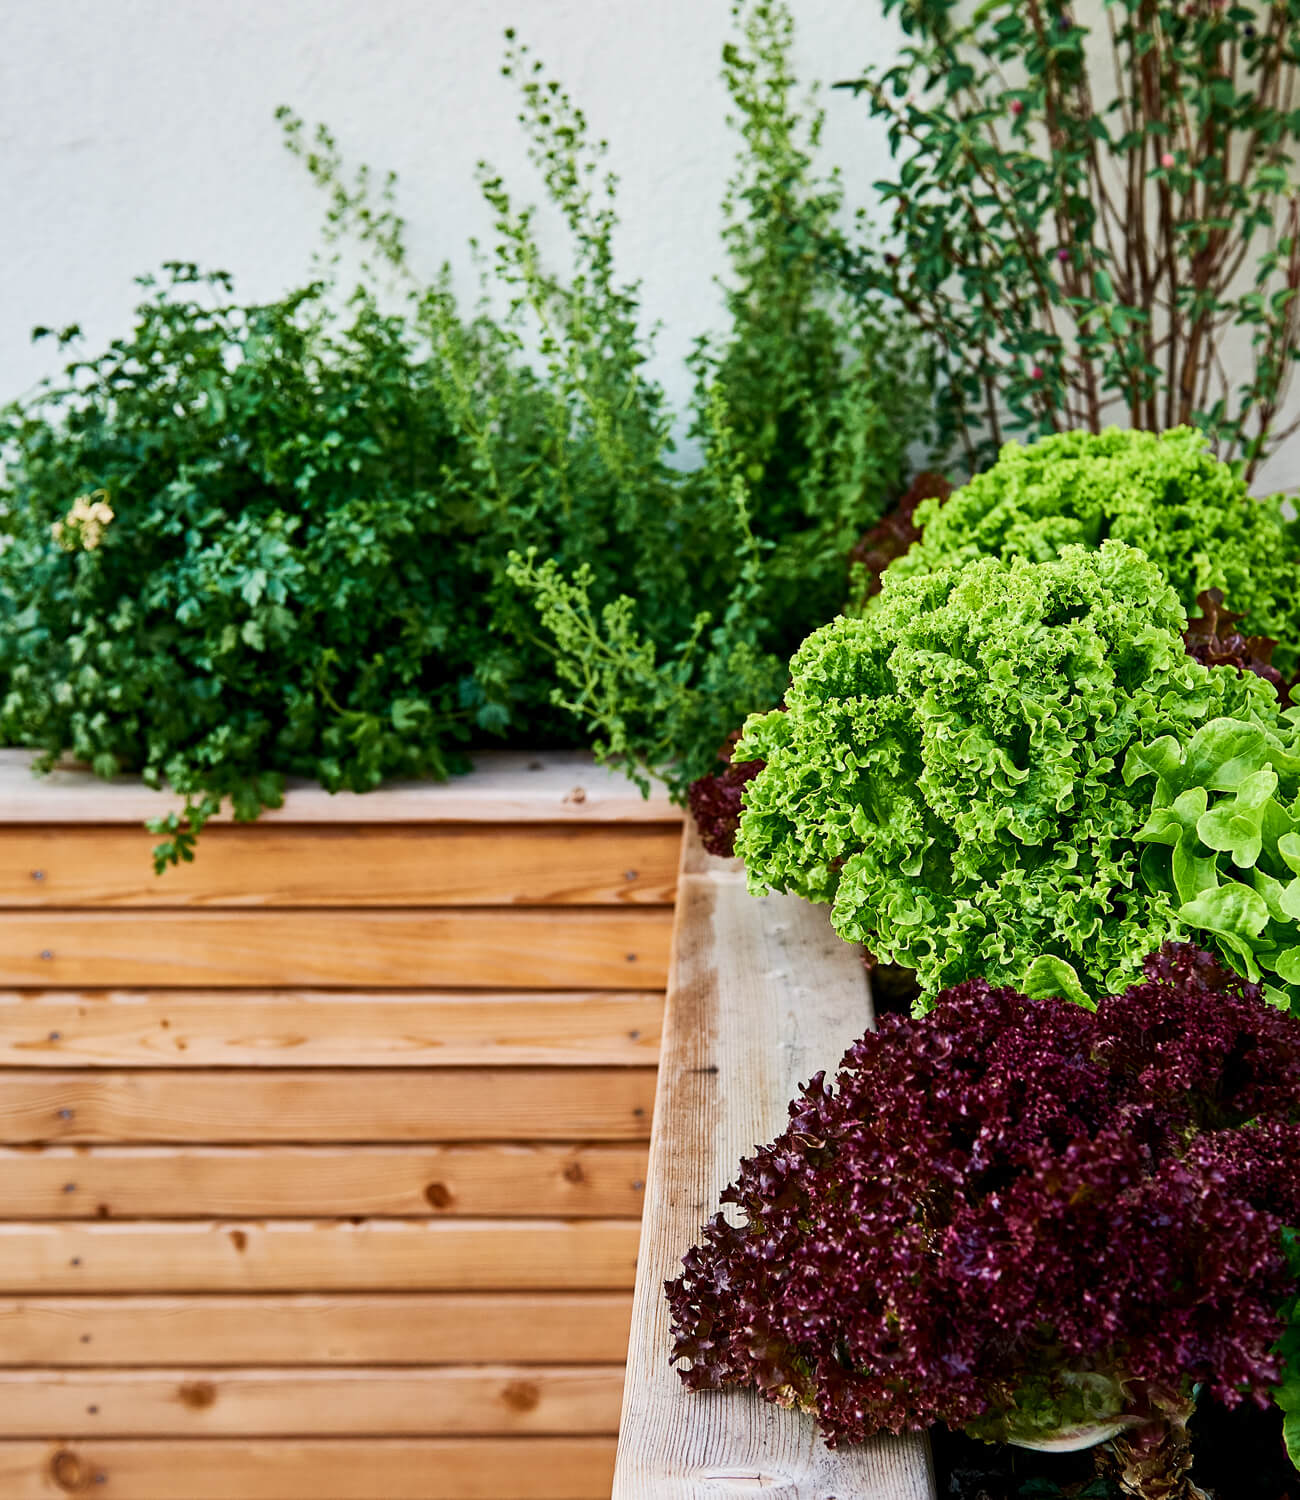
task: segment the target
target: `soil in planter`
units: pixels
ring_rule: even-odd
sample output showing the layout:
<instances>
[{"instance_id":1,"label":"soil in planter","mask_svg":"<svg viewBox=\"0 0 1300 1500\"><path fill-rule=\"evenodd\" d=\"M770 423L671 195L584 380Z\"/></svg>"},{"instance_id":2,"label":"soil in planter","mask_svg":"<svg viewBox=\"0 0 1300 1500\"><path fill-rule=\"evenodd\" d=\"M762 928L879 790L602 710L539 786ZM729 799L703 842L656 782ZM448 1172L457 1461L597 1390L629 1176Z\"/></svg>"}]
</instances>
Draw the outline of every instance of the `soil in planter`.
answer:
<instances>
[{"instance_id":1,"label":"soil in planter","mask_svg":"<svg viewBox=\"0 0 1300 1500\"><path fill-rule=\"evenodd\" d=\"M981 1443L938 1427L931 1430L939 1500L1126 1500L1116 1485L1096 1477L1093 1453L1049 1454ZM1282 1441L1280 1412L1273 1408L1263 1411L1248 1403L1230 1412L1215 1402L1203 1399L1191 1424L1194 1448L1193 1480L1214 1500L1300 1500L1300 1476L1289 1462Z\"/></svg>"}]
</instances>

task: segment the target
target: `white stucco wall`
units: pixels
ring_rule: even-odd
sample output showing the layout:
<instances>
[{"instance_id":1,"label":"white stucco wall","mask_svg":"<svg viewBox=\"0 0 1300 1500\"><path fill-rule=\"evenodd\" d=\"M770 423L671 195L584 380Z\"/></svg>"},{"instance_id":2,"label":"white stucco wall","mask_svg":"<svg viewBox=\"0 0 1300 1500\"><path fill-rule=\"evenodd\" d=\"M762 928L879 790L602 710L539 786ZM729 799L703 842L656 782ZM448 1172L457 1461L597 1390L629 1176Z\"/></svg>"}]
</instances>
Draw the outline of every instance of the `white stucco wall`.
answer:
<instances>
[{"instance_id":1,"label":"white stucco wall","mask_svg":"<svg viewBox=\"0 0 1300 1500\"><path fill-rule=\"evenodd\" d=\"M718 53L731 28L728 0L221 0L0 0L0 401L20 393L63 362L51 344L31 345L30 327L81 323L91 352L128 327L136 275L173 258L231 271L246 298L271 298L307 276L324 206L302 167L283 150L272 112L281 103L333 127L349 161L398 170L416 266L430 271L450 259L464 292L474 292L465 241L490 227L473 179L476 161L487 156L524 201L541 197L516 117L514 84L500 76L504 28L513 25L585 109L594 133L609 138L610 163L622 179L621 271L642 280L647 321L662 323L654 372L679 406L690 389L683 361L695 337L718 323L719 200L733 160ZM807 81L829 82L894 56L900 34L873 0L789 0L798 24L797 71ZM889 164L884 136L849 94L823 94L827 117L823 158L842 167L849 205L873 203L872 182ZM1300 437L1261 474L1259 487L1300 488Z\"/></svg>"},{"instance_id":2,"label":"white stucco wall","mask_svg":"<svg viewBox=\"0 0 1300 1500\"><path fill-rule=\"evenodd\" d=\"M223 0L0 0L0 401L17 394L61 362L51 344L30 345L30 327L81 323L91 350L128 327L134 276L172 258L230 270L248 298L268 298L306 277L324 206L301 166L282 149L272 111L281 103L334 129L350 162L397 169L416 262L430 270L449 258L471 291L466 239L490 227L473 179L479 157L491 159L525 200L541 196L516 119L515 85L500 76L504 28L511 25L566 85L610 147L610 164L622 179L621 263L626 276L643 278L647 315L664 324L656 372L677 400L690 390L682 360L695 336L717 322L718 204L733 156L718 56L730 28L728 0ZM799 72L808 80L841 78L894 51L897 32L864 0L792 0L799 26ZM826 160L842 163L852 202L865 201L887 158L883 138L851 96L827 96Z\"/></svg>"}]
</instances>

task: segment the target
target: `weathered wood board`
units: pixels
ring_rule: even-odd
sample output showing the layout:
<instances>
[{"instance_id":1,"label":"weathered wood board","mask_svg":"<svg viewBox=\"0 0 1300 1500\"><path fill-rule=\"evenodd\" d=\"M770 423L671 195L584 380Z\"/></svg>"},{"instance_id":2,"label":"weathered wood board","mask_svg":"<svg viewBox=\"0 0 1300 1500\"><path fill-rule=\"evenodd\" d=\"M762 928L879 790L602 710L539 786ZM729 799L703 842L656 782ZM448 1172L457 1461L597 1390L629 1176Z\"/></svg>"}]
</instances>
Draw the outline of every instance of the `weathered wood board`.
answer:
<instances>
[{"instance_id":1,"label":"weathered wood board","mask_svg":"<svg viewBox=\"0 0 1300 1500\"><path fill-rule=\"evenodd\" d=\"M176 806L169 794L68 769L33 780L26 753L0 751L0 1495L138 1500L591 1500L609 1495L680 848L680 813L578 755L487 756L473 777L354 796L301 787L258 824L207 828L194 864L154 877L144 820Z\"/></svg>"},{"instance_id":2,"label":"weathered wood board","mask_svg":"<svg viewBox=\"0 0 1300 1500\"><path fill-rule=\"evenodd\" d=\"M869 989L857 952L834 935L823 911L787 896L749 897L737 866L704 856L688 831L670 980L615 1480L613 1500L723 1500L763 1492L789 1500L932 1500L934 1489L927 1445L922 1438L887 1439L833 1453L820 1442L809 1419L774 1407L748 1392L687 1393L669 1364L669 1316L662 1289L717 1204L741 1157L781 1132L789 1099L815 1071L834 1068L848 1046L872 1023Z\"/></svg>"}]
</instances>

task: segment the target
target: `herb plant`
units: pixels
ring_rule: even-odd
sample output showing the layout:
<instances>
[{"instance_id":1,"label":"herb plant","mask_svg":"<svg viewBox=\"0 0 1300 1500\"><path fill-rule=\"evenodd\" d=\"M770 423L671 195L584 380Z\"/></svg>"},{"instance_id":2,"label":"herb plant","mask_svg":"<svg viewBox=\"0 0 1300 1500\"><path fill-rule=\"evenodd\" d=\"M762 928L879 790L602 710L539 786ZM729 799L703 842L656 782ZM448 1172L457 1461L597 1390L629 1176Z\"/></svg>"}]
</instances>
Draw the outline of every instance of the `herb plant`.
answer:
<instances>
[{"instance_id":1,"label":"herb plant","mask_svg":"<svg viewBox=\"0 0 1300 1500\"><path fill-rule=\"evenodd\" d=\"M602 735L609 754L671 766L679 789L750 708L779 698L789 650L842 596L846 544L899 484L906 449L927 409L903 339L869 310L823 307L820 245L838 196L814 178L789 79L790 20L782 5L754 0L724 61L745 146L726 229L736 268L729 335L696 351L698 467L674 467L671 412L644 368L649 349L636 288L616 276L616 185L579 109L513 39L505 67L519 81L522 125L573 252L565 275L546 267L532 218L486 166L481 185L495 222L483 305L463 313L444 274L429 281L412 270L392 181L347 172L333 137L283 114L286 139L328 196L327 240L355 237L364 248L364 286L346 299L327 268L319 280L265 306L239 303L228 278L178 264L147 291L131 333L0 415L0 495L15 537L0 555L0 737L55 758L71 753L105 776L130 770L183 796L157 860L191 857L195 834L227 797L241 819L277 802L289 774L361 791L392 775L442 776L465 765L464 750L509 739L543 747Z\"/></svg>"},{"instance_id":2,"label":"herb plant","mask_svg":"<svg viewBox=\"0 0 1300 1500\"><path fill-rule=\"evenodd\" d=\"M856 269L861 286L894 294L929 336L942 374L944 424L977 469L1012 432L1098 431L1111 420L1154 430L1192 424L1206 431L1223 457L1242 459L1247 477L1296 426L1280 419L1300 345L1300 207L1292 172L1300 126L1296 89L1300 49L1300 2L1259 4L1204 0L1112 0L1089 8L1093 28L1067 0L992 0L973 9L956 0L884 0L884 14L897 16L907 39L898 60L852 84L888 128L897 170L880 188L893 209L894 254L866 257ZM1250 374L1235 384L1228 349L1249 349Z\"/></svg>"},{"instance_id":3,"label":"herb plant","mask_svg":"<svg viewBox=\"0 0 1300 1500\"><path fill-rule=\"evenodd\" d=\"M832 920L841 937L866 944L878 959L914 968L925 995L977 975L1033 993L1092 999L1131 983L1152 943L1204 927L1207 912L1190 911L1138 838L1153 807L1147 767L1175 776L1177 753L1208 721L1231 718L1279 755L1300 740L1269 682L1231 668L1207 669L1186 654L1184 612L1157 567L1137 550L1110 539L1094 552L1072 545L1047 562L990 558L906 579L886 572L883 591L863 618L840 618L813 634L794 657L785 710L749 719L734 758L767 762L746 788L737 846L754 888L773 887L832 904ZM1208 786L1233 786L1234 761L1208 774Z\"/></svg>"},{"instance_id":4,"label":"herb plant","mask_svg":"<svg viewBox=\"0 0 1300 1500\"><path fill-rule=\"evenodd\" d=\"M227 796L241 818L279 800L285 773L360 791L393 774L445 776L461 744L503 728L519 711L547 712L524 662L474 625L478 541L449 505L433 503L448 472L469 478L472 462L448 422L438 386L412 351L405 328L363 296L339 314L317 284L262 308L234 303L228 279L176 264L162 286L148 281L133 333L96 358L76 361L28 406L9 408L1 425L13 538L0 555L0 739L43 750L48 762L68 752L107 776L130 768L188 799L159 857L184 857L205 820Z\"/></svg>"},{"instance_id":5,"label":"herb plant","mask_svg":"<svg viewBox=\"0 0 1300 1500\"><path fill-rule=\"evenodd\" d=\"M1057 1000L1036 1000L976 978L944 994L922 1020L888 1016L850 1049L832 1086L818 1073L791 1106L788 1130L745 1162L721 1201L741 1209L738 1226L717 1214L667 1290L684 1382L693 1389L745 1384L775 1403L811 1410L831 1445L941 1423L987 1439L1081 1447L1107 1440L1125 1493L1189 1497L1185 1423L1197 1382L1227 1404L1268 1400L1283 1371L1275 1348L1297 1280L1282 1233L1300 1217L1300 1021L1268 1008L1259 991L1193 948L1174 945L1148 960L1137 982L1091 1011Z\"/></svg>"},{"instance_id":6,"label":"herb plant","mask_svg":"<svg viewBox=\"0 0 1300 1500\"><path fill-rule=\"evenodd\" d=\"M690 630L681 629L640 581L610 606L595 597L592 573L520 556L510 575L533 599L565 686L557 696L595 735L597 754L656 770L679 795L714 765L715 747L750 709L779 700L787 658L811 624L829 617L844 599L849 547L905 487L909 449L928 438L932 410L929 370L908 330L877 298L855 303L840 291L834 265L844 249L839 178L819 178L812 161L823 121L820 110L801 111L789 62L794 28L786 5L750 0L732 7L743 40L724 51L724 74L744 148L723 209L731 273L726 289L727 334L699 343L694 361L697 386L693 436L702 448L701 467L678 477L688 505L730 508L731 528L719 525L694 549L684 594L696 611Z\"/></svg>"},{"instance_id":7,"label":"herb plant","mask_svg":"<svg viewBox=\"0 0 1300 1500\"><path fill-rule=\"evenodd\" d=\"M1300 533L1281 513L1281 497L1253 501L1236 470L1212 457L1201 434L1186 428L1159 434L1110 428L1098 434L1077 431L1044 438L1025 446L1007 443L993 466L957 490L946 502L923 500L913 516L922 538L889 567L893 575L910 576L985 555L1045 560L1070 543L1093 548L1109 537L1141 549L1161 570L1190 614L1202 590L1218 588L1251 633L1276 639L1280 666L1293 667L1300 642Z\"/></svg>"}]
</instances>

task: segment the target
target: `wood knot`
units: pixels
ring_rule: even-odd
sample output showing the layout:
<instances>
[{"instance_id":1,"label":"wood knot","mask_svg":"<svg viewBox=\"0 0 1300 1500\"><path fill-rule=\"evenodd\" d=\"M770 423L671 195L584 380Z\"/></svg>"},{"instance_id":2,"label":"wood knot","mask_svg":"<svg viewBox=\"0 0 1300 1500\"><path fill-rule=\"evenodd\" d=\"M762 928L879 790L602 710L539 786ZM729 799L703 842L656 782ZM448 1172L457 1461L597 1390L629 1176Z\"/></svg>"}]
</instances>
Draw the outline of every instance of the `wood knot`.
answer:
<instances>
[{"instance_id":1,"label":"wood knot","mask_svg":"<svg viewBox=\"0 0 1300 1500\"><path fill-rule=\"evenodd\" d=\"M450 1189L444 1183L437 1181L431 1183L426 1187L424 1196L432 1208L441 1210L449 1208L454 1201L454 1196Z\"/></svg>"},{"instance_id":2,"label":"wood knot","mask_svg":"<svg viewBox=\"0 0 1300 1500\"><path fill-rule=\"evenodd\" d=\"M239 1229L234 1229L229 1232L230 1241L237 1252L242 1252L246 1249L247 1243L247 1233Z\"/></svg>"},{"instance_id":3,"label":"wood knot","mask_svg":"<svg viewBox=\"0 0 1300 1500\"><path fill-rule=\"evenodd\" d=\"M584 787L579 786L572 789L567 795L564 800L571 803L578 804L586 803L587 797L587 793Z\"/></svg>"},{"instance_id":4,"label":"wood knot","mask_svg":"<svg viewBox=\"0 0 1300 1500\"><path fill-rule=\"evenodd\" d=\"M75 1494L87 1491L93 1481L91 1470L73 1450L60 1449L52 1455L49 1465L49 1475L55 1485L64 1492Z\"/></svg>"},{"instance_id":5,"label":"wood knot","mask_svg":"<svg viewBox=\"0 0 1300 1500\"><path fill-rule=\"evenodd\" d=\"M192 1410L201 1410L212 1406L217 1398L217 1392L213 1383L209 1381L183 1382L177 1389L177 1397L181 1404Z\"/></svg>"},{"instance_id":6,"label":"wood knot","mask_svg":"<svg viewBox=\"0 0 1300 1500\"><path fill-rule=\"evenodd\" d=\"M586 1181L586 1174L580 1161L575 1159L568 1162L563 1169L563 1176L569 1183L580 1184Z\"/></svg>"},{"instance_id":7,"label":"wood knot","mask_svg":"<svg viewBox=\"0 0 1300 1500\"><path fill-rule=\"evenodd\" d=\"M521 1380L511 1382L505 1386L502 1392L502 1400L511 1410L522 1413L533 1410L539 1404L540 1396L536 1383Z\"/></svg>"}]
</instances>

